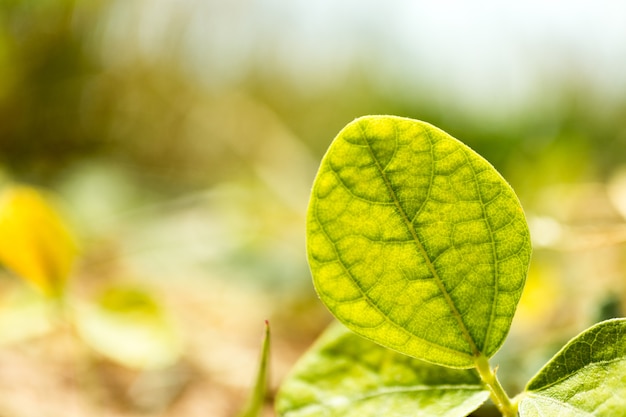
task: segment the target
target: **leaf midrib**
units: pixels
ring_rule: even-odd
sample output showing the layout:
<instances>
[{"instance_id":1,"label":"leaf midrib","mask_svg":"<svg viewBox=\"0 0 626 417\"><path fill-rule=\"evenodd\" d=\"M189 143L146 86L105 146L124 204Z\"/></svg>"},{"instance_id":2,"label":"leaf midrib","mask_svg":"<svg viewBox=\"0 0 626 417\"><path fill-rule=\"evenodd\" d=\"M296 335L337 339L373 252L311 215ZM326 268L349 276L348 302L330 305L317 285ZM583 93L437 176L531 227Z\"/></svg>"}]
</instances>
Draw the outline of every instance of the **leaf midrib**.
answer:
<instances>
[{"instance_id":1,"label":"leaf midrib","mask_svg":"<svg viewBox=\"0 0 626 417\"><path fill-rule=\"evenodd\" d=\"M371 145L366 131L363 126L358 124L367 145L370 154L385 184L394 204L402 218L419 252L425 260L427 266L433 277L436 284L459 326L462 333L471 350L474 357L479 357L481 353L471 335L460 313L450 295L444 285L443 281L429 256L412 223L401 204L389 179L386 174ZM396 125L394 126L396 150L398 146L398 134ZM435 159L432 154L433 144L429 137L428 138L433 162ZM432 186L432 179L429 183L429 187ZM426 132L423 134L429 136Z\"/></svg>"},{"instance_id":2,"label":"leaf midrib","mask_svg":"<svg viewBox=\"0 0 626 417\"><path fill-rule=\"evenodd\" d=\"M415 333L410 332L405 328L392 321L386 314L357 284L362 295L367 301L369 306L379 313L388 321L397 327L402 331L410 335L419 339L426 344L435 346L441 349L453 352L467 354L464 352L460 352L456 349L445 346L443 346L414 334ZM333 251L346 275L356 284L357 280L353 277L349 270L346 269L344 262L341 261L341 258L335 244L333 242ZM332 241L331 237L327 233L323 226L319 229L329 241ZM316 218L321 227L321 222L319 222L319 216L316 214Z\"/></svg>"}]
</instances>

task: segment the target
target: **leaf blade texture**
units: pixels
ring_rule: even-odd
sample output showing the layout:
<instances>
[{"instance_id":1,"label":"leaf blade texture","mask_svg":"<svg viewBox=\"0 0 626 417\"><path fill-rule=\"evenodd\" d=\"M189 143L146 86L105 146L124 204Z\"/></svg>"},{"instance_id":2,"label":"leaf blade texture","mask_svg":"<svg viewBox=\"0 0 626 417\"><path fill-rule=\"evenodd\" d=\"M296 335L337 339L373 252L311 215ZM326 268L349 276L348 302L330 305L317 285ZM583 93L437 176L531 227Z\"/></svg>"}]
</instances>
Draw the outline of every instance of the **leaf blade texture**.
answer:
<instances>
[{"instance_id":1,"label":"leaf blade texture","mask_svg":"<svg viewBox=\"0 0 626 417\"><path fill-rule=\"evenodd\" d=\"M612 416L624 415L626 408L626 318L609 320L596 324L571 340L531 379L526 388L526 392L519 406L520 416L531 417L548 415L561 417Z\"/></svg>"},{"instance_id":2,"label":"leaf blade texture","mask_svg":"<svg viewBox=\"0 0 626 417\"><path fill-rule=\"evenodd\" d=\"M452 369L434 365L394 352L357 335L338 323L334 323L299 361L281 387L276 400L277 414L281 417L372 417L376 416L397 417L412 416L427 417L431 416L458 417L466 416L480 406L488 397L489 393L482 385L477 375L473 371Z\"/></svg>"},{"instance_id":3,"label":"leaf blade texture","mask_svg":"<svg viewBox=\"0 0 626 417\"><path fill-rule=\"evenodd\" d=\"M353 331L380 344L408 355L442 365L463 368L473 367L475 356L482 354L490 357L499 349L506 336L525 281L531 251L528 229L521 206L511 187L489 163L464 144L437 128L424 122L392 116L369 116L353 121L338 134L323 159L313 186L307 220L307 247L309 263L318 295L334 315Z\"/></svg>"}]
</instances>

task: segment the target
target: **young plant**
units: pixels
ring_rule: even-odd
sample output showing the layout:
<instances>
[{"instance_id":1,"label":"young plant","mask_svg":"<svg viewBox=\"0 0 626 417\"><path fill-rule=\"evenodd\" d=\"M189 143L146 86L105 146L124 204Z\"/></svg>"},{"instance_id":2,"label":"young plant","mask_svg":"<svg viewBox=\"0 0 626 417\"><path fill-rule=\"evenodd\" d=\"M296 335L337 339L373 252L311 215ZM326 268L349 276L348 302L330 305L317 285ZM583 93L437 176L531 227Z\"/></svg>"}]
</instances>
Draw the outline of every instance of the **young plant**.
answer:
<instances>
[{"instance_id":1,"label":"young plant","mask_svg":"<svg viewBox=\"0 0 626 417\"><path fill-rule=\"evenodd\" d=\"M248 400L244 408L239 413L236 417L258 417L262 415L263 407L265 403L269 381L270 344L271 345L269 321L265 320L265 330L263 339L259 364L256 377Z\"/></svg>"},{"instance_id":2,"label":"young plant","mask_svg":"<svg viewBox=\"0 0 626 417\"><path fill-rule=\"evenodd\" d=\"M531 255L530 235L523 210L512 188L488 162L464 144L431 125L416 120L387 116L367 116L352 122L339 133L323 159L312 190L307 222L307 248L310 267L319 297L342 324L332 326L296 366L279 391L276 407L280 417L468 416L490 398L503 416L626 416L626 319L614 319L599 323L574 338L533 377L522 393L512 399L504 390L489 359L500 349L507 335L524 286Z\"/></svg>"}]
</instances>

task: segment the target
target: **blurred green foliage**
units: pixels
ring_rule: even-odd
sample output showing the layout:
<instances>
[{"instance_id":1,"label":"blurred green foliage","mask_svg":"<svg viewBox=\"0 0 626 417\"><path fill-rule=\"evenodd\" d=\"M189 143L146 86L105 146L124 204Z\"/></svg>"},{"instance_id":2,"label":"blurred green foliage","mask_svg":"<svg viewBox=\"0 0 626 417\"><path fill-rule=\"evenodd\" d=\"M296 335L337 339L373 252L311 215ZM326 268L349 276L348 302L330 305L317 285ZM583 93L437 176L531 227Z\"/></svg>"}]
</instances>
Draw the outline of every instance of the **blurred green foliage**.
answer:
<instances>
[{"instance_id":1,"label":"blurred green foliage","mask_svg":"<svg viewBox=\"0 0 626 417\"><path fill-rule=\"evenodd\" d=\"M89 27L74 27L72 20L76 6L73 1L46 1L38 2L4 1L0 17L0 55L2 74L0 78L0 149L3 164L18 174L40 180L53 173L73 159L98 151L103 142L103 135L96 135L81 123L82 104L89 79L97 70L93 57L86 53L83 36ZM93 14L81 23L88 26L93 19Z\"/></svg>"},{"instance_id":2,"label":"blurred green foliage","mask_svg":"<svg viewBox=\"0 0 626 417\"><path fill-rule=\"evenodd\" d=\"M382 85L375 65L354 59L347 74L339 72L335 81L320 88L310 74L303 74L301 79L288 80L263 57L253 55L245 61L236 82L218 84L226 76L213 66L203 75L216 83L210 87L191 75L182 55L184 28L193 11L189 4L179 19L164 20L163 32L170 35L169 41L149 55L141 49L142 37L133 26L122 30L122 40L110 35L112 29L127 22L119 17L120 11L131 14L126 20L140 20L144 4L126 5L121 2L59 0L34 2L4 0L0 17L0 152L2 164L13 174L33 181L50 183L73 163L84 158L105 158L131 166L141 180L153 180L157 186L196 187L227 180L249 169L250 160L263 144L264 134L251 112L267 111L318 157L332 137L345 122L365 114L395 114L427 120L465 139L525 192L545 182L603 179L612 172L626 146L626 93L616 98L599 97L590 81L576 75L564 75L558 84L547 79L545 88L535 103L503 120L495 120L486 112L483 120L451 101L441 100L435 87L406 89L416 80L395 79ZM251 109L232 99L233 94L245 97ZM221 5L223 15L227 15L229 6Z\"/></svg>"}]
</instances>

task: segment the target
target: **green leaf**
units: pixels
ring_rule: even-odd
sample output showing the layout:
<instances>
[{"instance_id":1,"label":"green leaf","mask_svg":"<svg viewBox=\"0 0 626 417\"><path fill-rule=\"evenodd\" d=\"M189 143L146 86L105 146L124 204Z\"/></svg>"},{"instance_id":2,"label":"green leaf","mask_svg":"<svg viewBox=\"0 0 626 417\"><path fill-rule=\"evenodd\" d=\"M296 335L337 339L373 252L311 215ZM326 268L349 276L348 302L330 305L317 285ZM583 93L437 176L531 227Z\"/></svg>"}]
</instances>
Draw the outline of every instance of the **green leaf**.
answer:
<instances>
[{"instance_id":1,"label":"green leaf","mask_svg":"<svg viewBox=\"0 0 626 417\"><path fill-rule=\"evenodd\" d=\"M339 133L323 159L312 190L307 223L307 251L315 287L321 299L335 316L355 332L385 346L414 357L445 366L464 368L472 367L477 356L492 356L500 347L506 336L524 285L531 249L528 229L520 203L510 186L488 162L465 145L432 125L411 119L385 116L368 116L352 122Z\"/></svg>"},{"instance_id":2,"label":"green leaf","mask_svg":"<svg viewBox=\"0 0 626 417\"><path fill-rule=\"evenodd\" d=\"M626 408L626 319L622 318L604 321L591 327L570 341L547 363L529 383L519 406L520 415L524 417L554 416L565 417L601 416L611 417L624 415Z\"/></svg>"},{"instance_id":3,"label":"green leaf","mask_svg":"<svg viewBox=\"0 0 626 417\"><path fill-rule=\"evenodd\" d=\"M266 396L268 381L268 374L270 350L270 331L269 322L265 321L265 332L263 341L260 361L254 386L249 400L247 405L239 415L239 417L257 417L261 415Z\"/></svg>"},{"instance_id":4,"label":"green leaf","mask_svg":"<svg viewBox=\"0 0 626 417\"><path fill-rule=\"evenodd\" d=\"M300 359L279 391L276 402L277 414L282 417L403 417L407 416L426 417L431 416L456 417L466 416L480 406L490 395L482 385L476 373L468 370L456 370L433 365L384 348L355 334L338 323L329 328L310 350Z\"/></svg>"}]
</instances>

